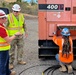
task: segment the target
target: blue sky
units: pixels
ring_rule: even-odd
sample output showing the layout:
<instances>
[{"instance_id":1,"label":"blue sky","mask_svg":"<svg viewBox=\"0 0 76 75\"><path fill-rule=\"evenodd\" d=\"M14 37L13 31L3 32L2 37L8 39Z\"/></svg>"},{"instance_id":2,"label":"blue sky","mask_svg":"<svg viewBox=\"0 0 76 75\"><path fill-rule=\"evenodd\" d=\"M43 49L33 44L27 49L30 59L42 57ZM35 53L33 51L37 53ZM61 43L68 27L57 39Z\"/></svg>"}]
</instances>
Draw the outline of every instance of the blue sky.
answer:
<instances>
[{"instance_id":1,"label":"blue sky","mask_svg":"<svg viewBox=\"0 0 76 75\"><path fill-rule=\"evenodd\" d=\"M23 0L29 2L32 0ZM35 2L37 1L35 0L34 0Z\"/></svg>"}]
</instances>

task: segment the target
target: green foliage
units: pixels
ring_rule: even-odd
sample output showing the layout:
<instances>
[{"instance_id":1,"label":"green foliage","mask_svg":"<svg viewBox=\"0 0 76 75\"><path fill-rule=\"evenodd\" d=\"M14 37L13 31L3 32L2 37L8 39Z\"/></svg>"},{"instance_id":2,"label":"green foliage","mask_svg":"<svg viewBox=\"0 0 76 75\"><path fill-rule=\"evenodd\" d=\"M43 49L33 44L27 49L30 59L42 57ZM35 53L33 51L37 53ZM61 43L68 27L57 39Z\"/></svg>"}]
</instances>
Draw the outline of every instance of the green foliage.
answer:
<instances>
[{"instance_id":1,"label":"green foliage","mask_svg":"<svg viewBox=\"0 0 76 75\"><path fill-rule=\"evenodd\" d=\"M17 2L22 2L22 0L17 0Z\"/></svg>"},{"instance_id":2,"label":"green foliage","mask_svg":"<svg viewBox=\"0 0 76 75\"><path fill-rule=\"evenodd\" d=\"M4 8L6 6L5 2L3 2L2 5Z\"/></svg>"},{"instance_id":3,"label":"green foliage","mask_svg":"<svg viewBox=\"0 0 76 75\"><path fill-rule=\"evenodd\" d=\"M33 5L35 4L34 0L31 0L30 4L31 2L31 5Z\"/></svg>"},{"instance_id":4,"label":"green foliage","mask_svg":"<svg viewBox=\"0 0 76 75\"><path fill-rule=\"evenodd\" d=\"M38 13L38 5L35 3L32 5L26 2L18 2L22 0L17 0L17 2L11 3L2 3L2 7L4 7L8 8L10 12L12 12L12 8L13 4L17 3L18 4L21 6L21 12L24 13L33 15L37 15Z\"/></svg>"}]
</instances>

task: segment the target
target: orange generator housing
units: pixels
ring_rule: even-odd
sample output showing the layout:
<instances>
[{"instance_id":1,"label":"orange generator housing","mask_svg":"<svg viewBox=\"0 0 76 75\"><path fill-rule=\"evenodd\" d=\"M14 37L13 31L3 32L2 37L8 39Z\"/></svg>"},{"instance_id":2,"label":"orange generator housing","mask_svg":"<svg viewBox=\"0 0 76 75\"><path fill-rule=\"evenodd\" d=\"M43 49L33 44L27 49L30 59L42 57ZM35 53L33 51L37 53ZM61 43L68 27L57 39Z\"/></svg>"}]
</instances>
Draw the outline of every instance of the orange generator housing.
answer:
<instances>
[{"instance_id":1,"label":"orange generator housing","mask_svg":"<svg viewBox=\"0 0 76 75\"><path fill-rule=\"evenodd\" d=\"M76 39L75 41L76 37L76 0L38 0L38 25L39 35L38 44L39 48L38 53L39 58L51 57L55 56L56 52L57 54L58 52L59 47L52 41L53 33L53 32L57 32L56 34L58 37L61 36L61 30L65 27L69 28L71 35L73 39L73 46L74 56L76 56Z\"/></svg>"}]
</instances>

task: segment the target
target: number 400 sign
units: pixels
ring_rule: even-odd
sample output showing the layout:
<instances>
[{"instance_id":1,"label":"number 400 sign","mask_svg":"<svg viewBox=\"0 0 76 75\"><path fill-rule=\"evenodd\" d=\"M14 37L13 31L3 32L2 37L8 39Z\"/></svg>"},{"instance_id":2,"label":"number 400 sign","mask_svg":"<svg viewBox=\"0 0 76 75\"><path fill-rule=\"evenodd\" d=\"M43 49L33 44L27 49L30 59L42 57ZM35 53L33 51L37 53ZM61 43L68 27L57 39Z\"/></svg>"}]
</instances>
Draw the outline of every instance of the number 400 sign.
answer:
<instances>
[{"instance_id":1,"label":"number 400 sign","mask_svg":"<svg viewBox=\"0 0 76 75\"><path fill-rule=\"evenodd\" d=\"M54 4L55 5L52 4L53 5L48 4L50 5L47 5L47 9L56 10L60 7L59 6Z\"/></svg>"}]
</instances>

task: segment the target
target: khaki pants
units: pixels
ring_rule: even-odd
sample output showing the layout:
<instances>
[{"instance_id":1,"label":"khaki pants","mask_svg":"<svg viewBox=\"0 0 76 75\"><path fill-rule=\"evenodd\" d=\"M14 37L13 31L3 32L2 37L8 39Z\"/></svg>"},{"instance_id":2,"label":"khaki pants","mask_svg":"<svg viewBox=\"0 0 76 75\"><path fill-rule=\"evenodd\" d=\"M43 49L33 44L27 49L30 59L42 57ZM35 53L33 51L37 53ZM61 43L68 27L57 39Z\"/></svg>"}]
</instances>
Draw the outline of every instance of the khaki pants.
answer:
<instances>
[{"instance_id":1,"label":"khaki pants","mask_svg":"<svg viewBox=\"0 0 76 75\"><path fill-rule=\"evenodd\" d=\"M17 58L17 61L22 61L22 57L23 57L23 47L24 47L24 39L23 39L23 35L19 36L16 37L11 43L11 48L9 52L10 52L10 64L13 64L15 59L15 56L17 56L16 58ZM14 55L17 54L17 55ZM16 50L16 51L15 51ZM15 52L16 52L16 53Z\"/></svg>"}]
</instances>

